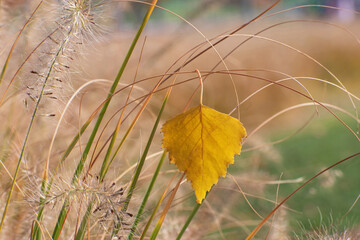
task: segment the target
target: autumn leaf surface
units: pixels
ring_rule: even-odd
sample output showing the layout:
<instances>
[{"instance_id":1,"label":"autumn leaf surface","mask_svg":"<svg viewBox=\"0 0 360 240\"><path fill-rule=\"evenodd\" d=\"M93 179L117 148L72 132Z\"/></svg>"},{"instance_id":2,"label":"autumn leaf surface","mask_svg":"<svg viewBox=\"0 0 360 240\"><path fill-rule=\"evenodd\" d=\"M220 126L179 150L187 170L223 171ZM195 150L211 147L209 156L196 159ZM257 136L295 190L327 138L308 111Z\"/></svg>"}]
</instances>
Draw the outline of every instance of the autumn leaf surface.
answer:
<instances>
[{"instance_id":1,"label":"autumn leaf surface","mask_svg":"<svg viewBox=\"0 0 360 240\"><path fill-rule=\"evenodd\" d=\"M246 131L242 124L236 119L226 114L221 113L204 105L194 107L166 122L161 129L164 135L163 140L163 146L169 154L170 162L175 163L179 170L185 172L187 179L191 181L198 203L201 203L207 193L213 185L217 183L220 176L225 177L228 165L234 163L234 154L240 154L241 148L241 141L246 135Z\"/></svg>"}]
</instances>

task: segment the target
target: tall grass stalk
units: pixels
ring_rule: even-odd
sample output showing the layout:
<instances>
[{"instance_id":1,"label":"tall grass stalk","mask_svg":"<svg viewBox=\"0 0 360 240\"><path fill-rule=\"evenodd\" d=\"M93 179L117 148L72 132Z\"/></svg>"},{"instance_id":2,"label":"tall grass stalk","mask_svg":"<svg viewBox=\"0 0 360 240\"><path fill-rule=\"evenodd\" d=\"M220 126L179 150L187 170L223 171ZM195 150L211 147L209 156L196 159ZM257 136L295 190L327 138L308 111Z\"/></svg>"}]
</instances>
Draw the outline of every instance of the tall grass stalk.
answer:
<instances>
[{"instance_id":1,"label":"tall grass stalk","mask_svg":"<svg viewBox=\"0 0 360 240\"><path fill-rule=\"evenodd\" d=\"M139 177L146 158L152 142L158 127L159 122L166 104L168 97L166 96L164 100L156 120L150 135L146 146L140 160L139 161L133 178L130 185L127 196L126 195L126 200L122 208L122 211L126 212L133 194L133 192L136 186Z\"/></svg>"},{"instance_id":2,"label":"tall grass stalk","mask_svg":"<svg viewBox=\"0 0 360 240\"><path fill-rule=\"evenodd\" d=\"M163 193L159 199L155 207L152 212L151 216L150 217L147 221L146 225L143 230L139 240L143 240L145 237L148 230L149 229L152 222L155 217L155 216L163 201L164 200L167 193L169 189L171 184L175 178L176 176L176 174L174 174L172 178L169 182Z\"/></svg>"},{"instance_id":3,"label":"tall grass stalk","mask_svg":"<svg viewBox=\"0 0 360 240\"><path fill-rule=\"evenodd\" d=\"M144 210L149 197L160 171L161 167L166 156L166 152L164 151L160 159L156 169L151 180L147 190L145 194L141 204L140 205L136 216L135 217L133 224L130 230L130 232L128 236L128 240L134 239L133 238L137 228L137 226L141 219L143 211ZM157 211L153 212L156 213L156 212ZM151 222L150 219L149 222Z\"/></svg>"},{"instance_id":4,"label":"tall grass stalk","mask_svg":"<svg viewBox=\"0 0 360 240\"><path fill-rule=\"evenodd\" d=\"M135 36L130 46L122 64L114 81L111 87L107 96L108 101L104 104L100 112L92 132L89 138L86 146L83 152L83 154L80 160L73 177L72 183L76 182L84 166L84 164L93 142L99 127L106 112L111 100L111 98L115 91L125 69L134 50L139 38L141 35L150 17L157 2L157 0L153 0L151 5L148 10Z\"/></svg>"},{"instance_id":5,"label":"tall grass stalk","mask_svg":"<svg viewBox=\"0 0 360 240\"><path fill-rule=\"evenodd\" d=\"M55 55L49 67L49 69L42 85L42 87L33 112L25 137L20 154L13 179L8 195L3 213L2 218L0 225L0 233L4 223L6 215L12 194L19 171L25 150L32 126L34 121L42 98L49 79L55 64L60 53L62 52L65 45L68 41L69 40L68 38L71 34L74 28L70 28L66 36L67 36L60 45L60 46Z\"/></svg>"},{"instance_id":6,"label":"tall grass stalk","mask_svg":"<svg viewBox=\"0 0 360 240\"><path fill-rule=\"evenodd\" d=\"M172 191L168 200L158 220L150 237L150 240L155 240L164 222L166 216L169 210L181 183L185 175L185 173L183 173L181 177L179 179L176 185Z\"/></svg>"},{"instance_id":7,"label":"tall grass stalk","mask_svg":"<svg viewBox=\"0 0 360 240\"><path fill-rule=\"evenodd\" d=\"M121 210L124 214L127 210L131 200L134 191L136 186L147 156L152 142L158 127L160 120L168 98L168 94L164 100L152 130L149 137L143 153L137 165L136 170L133 177L129 187L128 192ZM143 201L139 208L139 212L136 217L134 221L138 221L141 214L144 208L151 191L156 179L160 169L161 165L163 161L164 154L160 161L158 168L154 173L154 175L146 193L145 194ZM114 237L118 232L120 227L120 223L117 223L112 234ZM137 223L134 222L134 226L136 230ZM131 233L132 229L131 228L130 233Z\"/></svg>"},{"instance_id":8,"label":"tall grass stalk","mask_svg":"<svg viewBox=\"0 0 360 240\"><path fill-rule=\"evenodd\" d=\"M134 88L137 75L141 61L146 40L146 38L145 38L141 51L137 67L134 78L133 83L130 88L127 98L125 102L118 121L114 131L111 137L111 140L109 145L100 170L99 177L99 182L100 184L103 180L112 161L117 154L114 154L114 156L111 160L109 163L109 161L117 136L123 121L123 117L126 109L128 105L130 97L132 93ZM127 132L120 143L118 148L120 148L127 137L127 135L132 129L133 128L128 128ZM91 163L92 166L95 163ZM100 150L99 153L101 152Z\"/></svg>"},{"instance_id":9,"label":"tall grass stalk","mask_svg":"<svg viewBox=\"0 0 360 240\"><path fill-rule=\"evenodd\" d=\"M76 234L75 239L76 240L80 240L84 239L86 233L88 222L88 220L92 211L93 203L93 201L90 201L89 205L88 203L88 207L85 213L82 221L80 225L79 229Z\"/></svg>"},{"instance_id":10,"label":"tall grass stalk","mask_svg":"<svg viewBox=\"0 0 360 240\"><path fill-rule=\"evenodd\" d=\"M73 176L72 184L75 184L79 177L81 173L85 163L86 159L96 135L99 127L110 103L112 97L116 89L122 75L126 67L138 41L150 17L157 2L157 0L153 0L133 40L124 59L123 63L120 68L118 73L111 87L107 96L107 101L103 106L100 112L92 132L89 138L80 160ZM53 239L58 239L65 220L65 216L68 209L68 202L67 198L60 212L58 220L55 227L53 235ZM82 232L86 230L81 228L85 228L87 225L86 223L88 219L89 215L85 214L81 225L79 231ZM89 204L89 208L90 206L93 204ZM84 236L80 234L79 236ZM92 210L88 208L88 210Z\"/></svg>"}]
</instances>

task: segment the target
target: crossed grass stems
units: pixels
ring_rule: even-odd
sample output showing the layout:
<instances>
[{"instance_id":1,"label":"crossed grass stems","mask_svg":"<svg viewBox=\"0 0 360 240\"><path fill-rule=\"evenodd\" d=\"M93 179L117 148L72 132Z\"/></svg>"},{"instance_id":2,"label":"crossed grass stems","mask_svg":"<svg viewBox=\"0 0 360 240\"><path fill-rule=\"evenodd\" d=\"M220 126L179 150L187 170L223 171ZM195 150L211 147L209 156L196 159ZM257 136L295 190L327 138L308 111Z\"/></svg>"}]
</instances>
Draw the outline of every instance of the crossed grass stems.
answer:
<instances>
[{"instance_id":1,"label":"crossed grass stems","mask_svg":"<svg viewBox=\"0 0 360 240\"><path fill-rule=\"evenodd\" d=\"M127 210L142 169L166 104L173 87L189 81L197 80L197 76L175 83L177 74L189 74L193 73L180 71L187 65L211 49L215 50L221 59L210 71L201 71L205 81L208 76L215 74L224 74L230 77L236 75L268 82L268 85L260 89L241 102L233 109L238 109L244 102L269 86L274 85L287 89L310 100L312 103L307 105L320 106L328 111L338 120L360 141L355 132L342 121L330 108L339 109L334 106L319 102L313 98L308 90L294 77L281 73L286 78L276 81L259 77L255 75L240 73L244 71L268 71L263 69L246 69L232 70L228 69L220 71L214 69L222 63L226 66L224 60L238 48L251 39L256 38L272 41L258 35L281 24L303 21L288 21L273 25L253 35L238 34L238 32L253 22L275 14L264 15L281 1L277 1L267 9L249 22L228 33L221 34L213 39L207 39L203 34L202 36L207 40L187 52L171 65L165 74L134 82L116 91L119 82L136 45L155 7L168 11L156 5L158 1L154 0L151 4L148 4L149 8L138 30L108 94L106 100L95 110L76 135L60 159L52 177L49 179L48 167L51 149L56 133L54 135L51 145L48 158L45 165L41 186L41 196L39 200L39 208L37 217L34 221L31 234L33 239L41 239L44 234L41 223L47 201L46 197L50 191L58 168L69 155L89 125L97 116L97 120L73 176L71 185L81 186L81 181L87 182L87 174L81 179L81 175L98 130L112 98L127 88L130 88L127 99L123 107L113 114L111 119L121 112L114 131L101 148L100 152L109 144L108 148L99 173L98 182L102 183L112 163L152 97L157 92L166 91L163 102L143 153L137 165L135 173L129 186L120 213L115 211L116 217L111 234L111 238L117 235L121 227L124 218L123 214L127 215ZM42 98L55 64L75 30L75 23L69 27L54 56L46 75L30 121L16 169L1 220L0 232L4 223L11 198L16 182L26 145ZM132 239L142 215L166 154L165 151L161 157L137 214L129 231L128 239ZM52 235L52 239L59 239L62 230L71 208L69 194L65 199ZM149 93L136 99L130 101L130 96L134 87L141 82L157 78L161 78ZM355 95L351 94L333 74L316 60L296 49L282 43L277 43L296 51L314 61L336 79L339 85L319 79L312 80L321 81L338 88L347 94L357 114L356 108L353 99L360 100ZM75 239L83 239L88 231L89 219L95 204L94 200L90 198L86 211L80 224L76 229ZM171 191L169 199L149 239L155 239L159 231L184 176L183 174L179 179L175 188ZM222 58L217 51L215 46L229 38L239 36L247 38ZM251 239L261 227L281 205L297 191L313 179L329 169L359 154L359 152L331 166L313 177L279 204L247 238ZM41 6L42 0L21 30L12 47L3 67L0 77L1 84L14 49L23 31ZM115 144L121 125L130 115L136 113L135 117L115 150ZM157 204L141 235L140 239L144 238L156 213L170 188L170 182ZM177 239L181 238L201 204L196 204L179 234ZM7 88L12 84L17 74L35 51L59 29L56 29L33 50L15 74ZM305 93L287 86L281 82L292 80L305 89ZM83 8L76 9L84 13L102 5L86 5L84 0L78 2ZM249 137L278 115L304 105L299 105L288 109L271 117L251 133ZM125 111L127 106L136 102L135 107L125 116ZM98 153L90 162L88 173L101 153ZM199 88L197 88L185 106L188 106ZM170 85L163 86L171 77L175 77ZM183 65L171 71L184 58ZM4 101L7 89L1 99L0 107ZM358 116L347 113L358 121ZM66 108L62 113L61 120L64 115ZM186 20L177 15L172 13L185 21ZM134 112L140 107L138 113ZM201 32L193 26L197 32ZM340 27L350 33L347 29ZM329 24L338 27L335 24Z\"/></svg>"}]
</instances>

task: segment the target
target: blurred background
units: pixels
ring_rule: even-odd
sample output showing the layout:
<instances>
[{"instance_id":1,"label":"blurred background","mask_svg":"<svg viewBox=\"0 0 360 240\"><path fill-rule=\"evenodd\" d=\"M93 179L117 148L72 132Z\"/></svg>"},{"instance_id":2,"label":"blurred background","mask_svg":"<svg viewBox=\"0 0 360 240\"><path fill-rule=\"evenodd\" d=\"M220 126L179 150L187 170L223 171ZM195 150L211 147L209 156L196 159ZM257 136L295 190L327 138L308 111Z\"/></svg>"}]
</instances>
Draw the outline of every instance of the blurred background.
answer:
<instances>
[{"instance_id":1,"label":"blurred background","mask_svg":"<svg viewBox=\"0 0 360 240\"><path fill-rule=\"evenodd\" d=\"M245 75L213 74L206 78L203 103L225 113L231 113L240 102L239 112L235 111L231 115L240 118L250 136L243 145L243 152L229 171L235 177L223 179L208 196L222 230L217 230L217 226L207 226L214 230L207 235L205 239L218 239L224 234L229 239L243 238L258 222L260 216L265 217L278 202L319 171L359 151L359 142L349 130L327 111L311 104L311 100L282 87L272 85L250 97L255 92L268 84L264 79L271 81L284 81L285 85L326 104L338 116L358 135L359 127L356 118L359 113L359 101L331 83L340 86L356 96L360 96L360 61L359 20L360 0L283 0L266 14L223 42L182 69L185 74L179 74L176 81L180 82L196 76L192 72L197 68L203 73L228 70ZM163 74L169 69L173 70L182 65L194 47L200 46L196 53L207 47L206 38L213 42L257 16L275 1L263 0L160 0L158 4L161 8L156 9L141 41L145 49L137 48L126 71L124 83L131 83L138 68L137 79L142 79ZM275 227L270 231L271 239L285 239L296 236L311 238L311 232L342 232L347 230L359 233L360 215L360 204L358 200L360 185L360 161L356 158L328 171L292 197L276 215L272 223ZM71 89L75 89L90 79L113 79L132 39L147 9L147 5L136 2L114 2L107 4L103 1L91 1L101 14L94 18L93 32L86 38L91 44L87 46L87 52L73 62L71 77ZM0 15L1 63L5 59L7 52L20 28L39 1L0 0L1 10ZM165 118L169 118L183 111L186 105L198 105L198 81L194 80L178 85L171 95ZM21 42L21 48L17 50L16 60L21 58L34 47L30 37ZM156 113L163 95L161 91L149 109ZM91 94L88 99L92 106L97 106L102 98ZM146 92L155 82L147 81L138 86ZM203 210L197 219L214 217L210 211ZM233 179L238 182L250 201L246 202ZM160 149L162 139L160 133L152 150ZM37 31L50 32L45 24ZM47 1L47 5L56 5L62 1ZM92 108L83 110L84 115L91 112ZM151 126L145 124L140 127L145 130ZM30 95L23 95L31 103ZM104 89L94 89L102 94ZM249 202L257 212L249 207Z\"/></svg>"}]
</instances>

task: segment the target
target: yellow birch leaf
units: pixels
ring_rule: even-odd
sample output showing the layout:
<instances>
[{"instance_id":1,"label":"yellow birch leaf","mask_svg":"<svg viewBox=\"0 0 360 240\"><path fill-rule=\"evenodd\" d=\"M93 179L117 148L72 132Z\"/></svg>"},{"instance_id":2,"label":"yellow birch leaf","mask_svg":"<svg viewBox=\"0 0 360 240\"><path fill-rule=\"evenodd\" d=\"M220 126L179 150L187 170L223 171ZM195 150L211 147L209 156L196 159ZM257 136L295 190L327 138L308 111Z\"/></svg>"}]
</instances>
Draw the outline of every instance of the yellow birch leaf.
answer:
<instances>
[{"instance_id":1,"label":"yellow birch leaf","mask_svg":"<svg viewBox=\"0 0 360 240\"><path fill-rule=\"evenodd\" d=\"M242 124L236 119L226 114L221 113L204 105L194 107L166 122L161 129L164 135L162 147L169 153L170 162L175 163L179 170L185 172L187 179L191 181L198 203L201 203L212 186L217 183L220 176L225 177L228 165L234 163L234 155L241 153L241 144L242 140L246 135L246 131Z\"/></svg>"}]
</instances>

